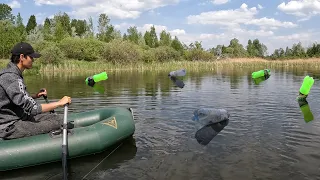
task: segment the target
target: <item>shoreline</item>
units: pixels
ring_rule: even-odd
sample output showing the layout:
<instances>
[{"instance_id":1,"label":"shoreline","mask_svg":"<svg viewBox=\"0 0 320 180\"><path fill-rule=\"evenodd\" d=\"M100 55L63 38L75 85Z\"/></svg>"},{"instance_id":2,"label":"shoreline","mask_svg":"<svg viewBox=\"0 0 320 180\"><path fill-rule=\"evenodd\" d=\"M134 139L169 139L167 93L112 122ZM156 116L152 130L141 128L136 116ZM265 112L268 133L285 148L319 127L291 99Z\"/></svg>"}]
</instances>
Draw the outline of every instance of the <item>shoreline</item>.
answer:
<instances>
[{"instance_id":1,"label":"shoreline","mask_svg":"<svg viewBox=\"0 0 320 180\"><path fill-rule=\"evenodd\" d=\"M320 58L297 59L277 60L270 60L259 58L233 58L229 59L206 61L175 61L161 62L147 63L141 62L129 64L114 64L106 62L100 61L91 61L93 62L75 60L67 59L63 63L55 65L51 64L45 65L35 62L34 67L31 71L37 71L38 73L51 72L87 72L110 71L135 71L162 70L166 70L184 68L192 70L212 70L223 67L238 68L242 68L259 67L264 68L287 67L299 67L320 68ZM9 61L9 60L0 59L0 65L1 69L5 67Z\"/></svg>"}]
</instances>

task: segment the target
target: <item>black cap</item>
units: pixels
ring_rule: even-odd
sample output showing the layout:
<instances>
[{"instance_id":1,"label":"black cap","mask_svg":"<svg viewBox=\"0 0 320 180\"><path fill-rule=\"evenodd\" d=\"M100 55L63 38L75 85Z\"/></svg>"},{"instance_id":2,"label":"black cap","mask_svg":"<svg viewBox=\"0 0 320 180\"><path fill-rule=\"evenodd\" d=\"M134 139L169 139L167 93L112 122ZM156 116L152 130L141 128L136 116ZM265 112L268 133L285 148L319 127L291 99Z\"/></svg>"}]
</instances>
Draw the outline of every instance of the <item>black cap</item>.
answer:
<instances>
[{"instance_id":1,"label":"black cap","mask_svg":"<svg viewBox=\"0 0 320 180\"><path fill-rule=\"evenodd\" d=\"M34 58L39 58L41 55L40 54L35 52L33 48L29 43L21 42L17 44L16 44L11 51L12 55L18 55L22 54L30 56Z\"/></svg>"}]
</instances>

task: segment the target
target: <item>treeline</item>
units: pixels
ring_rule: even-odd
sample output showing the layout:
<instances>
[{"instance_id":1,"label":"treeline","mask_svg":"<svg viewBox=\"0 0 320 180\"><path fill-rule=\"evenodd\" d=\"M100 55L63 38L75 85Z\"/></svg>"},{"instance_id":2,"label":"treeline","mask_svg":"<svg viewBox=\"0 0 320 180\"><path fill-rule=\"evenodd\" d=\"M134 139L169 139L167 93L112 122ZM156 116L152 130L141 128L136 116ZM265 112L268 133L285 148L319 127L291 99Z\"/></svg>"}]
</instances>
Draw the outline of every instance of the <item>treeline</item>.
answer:
<instances>
[{"instance_id":1,"label":"treeline","mask_svg":"<svg viewBox=\"0 0 320 180\"><path fill-rule=\"evenodd\" d=\"M71 19L69 15L65 13L58 13L52 18L46 18L43 25L37 23L35 15L31 15L28 20L27 25L23 24L23 19L19 12L15 17L12 13L12 9L6 4L0 4L0 58L5 59L9 58L11 49L18 41L26 41L32 44L42 55L41 62L45 64L52 63L56 64L64 60L72 59L90 61L102 61L116 63L157 62L171 61L172 60L205 61L229 58L256 57L275 59L320 57L320 45L316 44L308 48L303 48L300 43L294 44L292 48L279 49L269 56L267 53L267 47L257 39L249 40L245 47L235 38L230 41L229 45L221 45L208 49L203 48L201 42L197 41L188 45L180 41L177 36L172 37L170 33L164 30L160 33L159 38L154 25L147 32L139 32L136 27L130 27L123 34L112 25L109 18L106 14L99 14L98 26L94 27L92 17L87 20L75 19Z\"/></svg>"}]
</instances>

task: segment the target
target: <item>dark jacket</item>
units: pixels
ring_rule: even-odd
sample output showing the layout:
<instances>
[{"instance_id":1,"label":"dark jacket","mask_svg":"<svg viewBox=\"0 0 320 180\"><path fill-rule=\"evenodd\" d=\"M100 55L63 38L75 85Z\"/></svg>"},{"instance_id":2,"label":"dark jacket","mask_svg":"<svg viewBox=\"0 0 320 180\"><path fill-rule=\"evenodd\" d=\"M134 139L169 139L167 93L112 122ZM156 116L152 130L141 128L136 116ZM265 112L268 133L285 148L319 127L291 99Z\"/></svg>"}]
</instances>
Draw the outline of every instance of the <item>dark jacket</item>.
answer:
<instances>
[{"instance_id":1,"label":"dark jacket","mask_svg":"<svg viewBox=\"0 0 320 180\"><path fill-rule=\"evenodd\" d=\"M7 68L0 71L0 139L7 136L8 132L5 130L11 125L20 120L30 120L32 116L42 113L42 109L41 105L36 102L28 93L25 86L23 78L22 73L16 64L9 62Z\"/></svg>"}]
</instances>

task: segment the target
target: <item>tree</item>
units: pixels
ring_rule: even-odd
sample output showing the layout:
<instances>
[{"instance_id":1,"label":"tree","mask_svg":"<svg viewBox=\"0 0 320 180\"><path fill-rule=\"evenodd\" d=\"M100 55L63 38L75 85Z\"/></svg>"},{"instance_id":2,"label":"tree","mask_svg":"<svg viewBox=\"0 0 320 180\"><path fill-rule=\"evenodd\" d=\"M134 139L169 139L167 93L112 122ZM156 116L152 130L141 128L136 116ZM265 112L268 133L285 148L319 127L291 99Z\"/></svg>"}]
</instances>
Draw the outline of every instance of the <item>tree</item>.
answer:
<instances>
[{"instance_id":1,"label":"tree","mask_svg":"<svg viewBox=\"0 0 320 180\"><path fill-rule=\"evenodd\" d=\"M35 28L37 26L36 19L35 15L31 15L28 21L26 28L26 31L29 35L29 32Z\"/></svg>"},{"instance_id":2,"label":"tree","mask_svg":"<svg viewBox=\"0 0 320 180\"><path fill-rule=\"evenodd\" d=\"M110 20L107 15L103 13L99 15L98 24L98 32L97 36L99 40L104 41L106 42L107 40L106 34Z\"/></svg>"},{"instance_id":3,"label":"tree","mask_svg":"<svg viewBox=\"0 0 320 180\"><path fill-rule=\"evenodd\" d=\"M41 41L45 40L44 39L42 31L41 31L39 26L36 27L32 30L31 30L27 36L27 41L31 43L35 43Z\"/></svg>"},{"instance_id":4,"label":"tree","mask_svg":"<svg viewBox=\"0 0 320 180\"><path fill-rule=\"evenodd\" d=\"M47 18L46 17L44 24L42 32L43 32L43 36L44 40L52 40L52 32L51 21Z\"/></svg>"},{"instance_id":5,"label":"tree","mask_svg":"<svg viewBox=\"0 0 320 180\"><path fill-rule=\"evenodd\" d=\"M146 44L147 45L152 48L155 48L159 46L157 35L155 29L154 25L153 27L152 25L150 28L150 31L146 31L144 37Z\"/></svg>"},{"instance_id":6,"label":"tree","mask_svg":"<svg viewBox=\"0 0 320 180\"><path fill-rule=\"evenodd\" d=\"M136 26L132 26L134 27L129 27L127 30L127 39L132 42L136 44L140 43L139 42L139 34Z\"/></svg>"},{"instance_id":7,"label":"tree","mask_svg":"<svg viewBox=\"0 0 320 180\"><path fill-rule=\"evenodd\" d=\"M114 27L113 25L107 25L105 34L104 35L104 40L105 42L109 42L115 39L120 39L121 37L121 32L117 31Z\"/></svg>"},{"instance_id":8,"label":"tree","mask_svg":"<svg viewBox=\"0 0 320 180\"><path fill-rule=\"evenodd\" d=\"M235 38L230 41L230 45L227 47L230 49L227 49L227 53L230 54L231 54L235 57L246 57L247 55L247 51L244 49L242 44L240 44L238 39Z\"/></svg>"},{"instance_id":9,"label":"tree","mask_svg":"<svg viewBox=\"0 0 320 180\"><path fill-rule=\"evenodd\" d=\"M14 16L12 14L12 9L9 5L2 3L0 5L0 20L10 20L12 23L14 19Z\"/></svg>"},{"instance_id":10,"label":"tree","mask_svg":"<svg viewBox=\"0 0 320 180\"><path fill-rule=\"evenodd\" d=\"M66 13L62 13L60 12L54 16L54 22L56 23L60 22L62 29L63 27L64 32L68 33L70 36L72 33L70 21L70 18L68 14Z\"/></svg>"},{"instance_id":11,"label":"tree","mask_svg":"<svg viewBox=\"0 0 320 180\"><path fill-rule=\"evenodd\" d=\"M250 57L254 57L255 55L255 49L251 40L250 38L248 41L247 50L248 54Z\"/></svg>"},{"instance_id":12,"label":"tree","mask_svg":"<svg viewBox=\"0 0 320 180\"><path fill-rule=\"evenodd\" d=\"M182 44L179 40L177 36L175 36L175 37L171 44L171 47L182 54L184 49L183 45Z\"/></svg>"},{"instance_id":13,"label":"tree","mask_svg":"<svg viewBox=\"0 0 320 180\"><path fill-rule=\"evenodd\" d=\"M124 33L123 36L123 40L128 40L128 37L126 33Z\"/></svg>"},{"instance_id":14,"label":"tree","mask_svg":"<svg viewBox=\"0 0 320 180\"><path fill-rule=\"evenodd\" d=\"M12 48L16 43L21 41L21 37L19 36L19 32L10 19L6 19L8 20L0 20L0 58L5 58L5 59L9 58L10 52Z\"/></svg>"},{"instance_id":15,"label":"tree","mask_svg":"<svg viewBox=\"0 0 320 180\"><path fill-rule=\"evenodd\" d=\"M83 37L88 38L94 38L94 30L93 21L92 17L89 17L89 23L87 24L86 31L83 35Z\"/></svg>"},{"instance_id":16,"label":"tree","mask_svg":"<svg viewBox=\"0 0 320 180\"><path fill-rule=\"evenodd\" d=\"M293 44L292 48L293 54L294 57L298 58L302 58L306 57L306 53L303 47L302 46L301 42L297 43L299 44Z\"/></svg>"},{"instance_id":17,"label":"tree","mask_svg":"<svg viewBox=\"0 0 320 180\"><path fill-rule=\"evenodd\" d=\"M54 38L56 42L60 42L63 39L67 37L68 37L68 33L65 30L61 22L59 21L57 21L55 27L54 34Z\"/></svg>"},{"instance_id":18,"label":"tree","mask_svg":"<svg viewBox=\"0 0 320 180\"><path fill-rule=\"evenodd\" d=\"M75 31L76 35L80 37L83 36L88 29L88 26L86 20L82 20L72 19L70 26L71 24L71 28L74 27L75 29Z\"/></svg>"},{"instance_id":19,"label":"tree","mask_svg":"<svg viewBox=\"0 0 320 180\"><path fill-rule=\"evenodd\" d=\"M167 33L164 29L160 34L160 38L159 45L162 46L170 46L172 39L171 41L171 37L170 33Z\"/></svg>"},{"instance_id":20,"label":"tree","mask_svg":"<svg viewBox=\"0 0 320 180\"><path fill-rule=\"evenodd\" d=\"M23 25L23 20L20 14L21 13L18 13L15 24L21 38L21 42L22 41L26 40L26 30L24 24Z\"/></svg>"}]
</instances>

